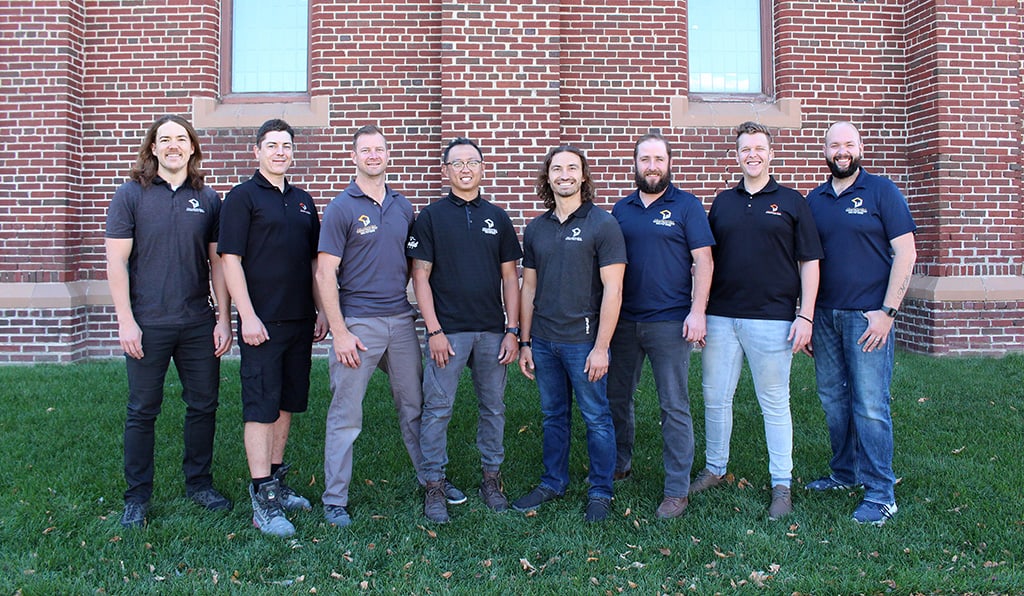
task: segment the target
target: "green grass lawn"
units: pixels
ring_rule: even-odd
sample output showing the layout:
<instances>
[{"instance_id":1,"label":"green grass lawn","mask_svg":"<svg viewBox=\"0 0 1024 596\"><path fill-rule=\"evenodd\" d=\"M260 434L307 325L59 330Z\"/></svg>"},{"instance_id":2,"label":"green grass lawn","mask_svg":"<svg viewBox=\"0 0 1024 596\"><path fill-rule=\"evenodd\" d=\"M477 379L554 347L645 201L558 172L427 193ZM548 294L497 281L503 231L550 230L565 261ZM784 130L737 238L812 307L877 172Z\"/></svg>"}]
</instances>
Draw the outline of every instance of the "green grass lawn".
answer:
<instances>
[{"instance_id":1,"label":"green grass lawn","mask_svg":"<svg viewBox=\"0 0 1024 596\"><path fill-rule=\"evenodd\" d=\"M737 392L730 472L734 483L695 497L685 518L668 521L654 519L663 480L656 394L648 370L637 397L637 443L633 479L617 484L612 519L600 525L582 523L587 459L582 424L576 417L571 468L573 484L567 496L529 516L514 512L491 514L476 496L480 467L475 446L475 405L470 384L464 381L449 435L449 478L471 495L468 503L450 508L453 522L437 527L421 516L422 496L400 440L385 377L376 377L365 400L365 429L357 443L351 506L355 524L342 530L325 525L320 507L293 516L298 531L293 539L266 538L251 526L241 428L237 360L224 362L215 469L216 485L237 503L233 513L209 514L186 501L180 469L183 409L177 377L169 374L164 412L158 421L157 478L148 528L126 532L118 523L122 505L122 435L126 395L123 361L0 368L0 439L6 472L0 478L0 592L30 594L79 593L311 593L512 594L535 593L646 594L759 592L792 594L1024 593L1024 416L1024 356L995 359L937 359L898 352L893 391L899 514L883 528L861 527L849 520L859 494L806 494L801 484L825 473L830 454L827 433L814 388L812 361L801 355L794 359L792 401L795 429L794 514L779 523L767 521L768 473L761 418L747 372ZM507 393L505 488L512 499L533 487L540 474L541 424L536 388L514 370ZM322 490L323 428L329 396L325 361L314 362L310 411L295 418L288 456L293 466L292 484L317 504ZM703 466L703 406L700 397L699 355L694 356L690 389L697 439L696 471Z\"/></svg>"}]
</instances>

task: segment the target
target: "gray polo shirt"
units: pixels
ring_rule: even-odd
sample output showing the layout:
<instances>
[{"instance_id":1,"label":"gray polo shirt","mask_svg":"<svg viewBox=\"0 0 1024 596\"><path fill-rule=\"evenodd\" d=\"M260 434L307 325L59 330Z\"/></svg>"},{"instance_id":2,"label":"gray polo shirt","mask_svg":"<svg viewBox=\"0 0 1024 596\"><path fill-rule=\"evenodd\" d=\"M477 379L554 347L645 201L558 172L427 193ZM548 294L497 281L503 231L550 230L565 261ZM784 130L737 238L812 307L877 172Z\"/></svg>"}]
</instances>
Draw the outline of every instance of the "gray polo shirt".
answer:
<instances>
[{"instance_id":1,"label":"gray polo shirt","mask_svg":"<svg viewBox=\"0 0 1024 596\"><path fill-rule=\"evenodd\" d=\"M408 261L405 255L405 244L414 220L412 205L404 196L388 187L385 201L382 206L365 194L354 181L328 204L323 215L318 250L341 258L338 276L339 296L342 314L346 317L383 317L415 312L407 299Z\"/></svg>"},{"instance_id":2,"label":"gray polo shirt","mask_svg":"<svg viewBox=\"0 0 1024 596\"><path fill-rule=\"evenodd\" d=\"M529 223L524 233L524 250L523 267L537 270L537 280L531 336L558 343L592 343L596 339L603 288L600 276L600 267L627 262L627 254L621 230L615 219L606 212L587 201L561 224L551 211L542 214Z\"/></svg>"}]
</instances>

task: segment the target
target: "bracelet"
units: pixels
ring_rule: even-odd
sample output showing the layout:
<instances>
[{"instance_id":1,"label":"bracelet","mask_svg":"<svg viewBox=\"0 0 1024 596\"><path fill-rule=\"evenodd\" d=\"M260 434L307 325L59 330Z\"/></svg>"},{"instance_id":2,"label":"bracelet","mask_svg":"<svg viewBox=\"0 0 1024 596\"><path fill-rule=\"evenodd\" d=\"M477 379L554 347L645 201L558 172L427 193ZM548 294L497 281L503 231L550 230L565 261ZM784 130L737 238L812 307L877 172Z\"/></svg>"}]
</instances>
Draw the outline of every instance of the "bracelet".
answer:
<instances>
[{"instance_id":1,"label":"bracelet","mask_svg":"<svg viewBox=\"0 0 1024 596\"><path fill-rule=\"evenodd\" d=\"M797 317L806 321L812 325L813 325L813 320L801 314L797 314Z\"/></svg>"},{"instance_id":2,"label":"bracelet","mask_svg":"<svg viewBox=\"0 0 1024 596\"><path fill-rule=\"evenodd\" d=\"M427 337L433 337L441 334L445 332L440 328L432 332L427 332Z\"/></svg>"},{"instance_id":3,"label":"bracelet","mask_svg":"<svg viewBox=\"0 0 1024 596\"><path fill-rule=\"evenodd\" d=\"M526 341L519 341L519 347L522 348L527 347L531 347L532 349L532 341L528 340Z\"/></svg>"}]
</instances>

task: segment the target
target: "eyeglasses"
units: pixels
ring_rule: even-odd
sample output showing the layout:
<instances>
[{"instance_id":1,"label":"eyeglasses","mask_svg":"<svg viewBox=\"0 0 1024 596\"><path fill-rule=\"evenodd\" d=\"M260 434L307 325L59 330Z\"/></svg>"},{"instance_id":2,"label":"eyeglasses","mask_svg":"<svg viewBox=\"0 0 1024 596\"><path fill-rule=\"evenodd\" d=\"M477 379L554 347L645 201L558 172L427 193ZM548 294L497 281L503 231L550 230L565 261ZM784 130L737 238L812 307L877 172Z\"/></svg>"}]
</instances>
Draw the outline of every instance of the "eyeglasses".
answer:
<instances>
[{"instance_id":1,"label":"eyeglasses","mask_svg":"<svg viewBox=\"0 0 1024 596\"><path fill-rule=\"evenodd\" d=\"M479 168L483 162L480 160L474 160L464 161L461 160L457 161L446 162L445 165L450 166L457 170L460 170L468 166L470 169L475 170Z\"/></svg>"}]
</instances>

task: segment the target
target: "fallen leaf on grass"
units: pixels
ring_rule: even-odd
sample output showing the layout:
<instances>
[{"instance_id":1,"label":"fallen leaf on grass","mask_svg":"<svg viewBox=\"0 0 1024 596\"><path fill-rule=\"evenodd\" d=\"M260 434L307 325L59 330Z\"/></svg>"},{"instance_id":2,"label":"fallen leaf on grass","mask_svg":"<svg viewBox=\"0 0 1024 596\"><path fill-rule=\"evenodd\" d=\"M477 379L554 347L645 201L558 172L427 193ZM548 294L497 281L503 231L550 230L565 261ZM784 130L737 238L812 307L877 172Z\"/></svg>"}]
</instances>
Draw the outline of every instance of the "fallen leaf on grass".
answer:
<instances>
[{"instance_id":1,"label":"fallen leaf on grass","mask_svg":"<svg viewBox=\"0 0 1024 596\"><path fill-rule=\"evenodd\" d=\"M56 526L51 526L44 529L42 533L45 535L47 535L51 533L56 530Z\"/></svg>"},{"instance_id":2,"label":"fallen leaf on grass","mask_svg":"<svg viewBox=\"0 0 1024 596\"><path fill-rule=\"evenodd\" d=\"M720 558L729 558L735 556L734 552L729 551L726 553L721 552L717 546L714 546L713 549L715 555Z\"/></svg>"},{"instance_id":3,"label":"fallen leaf on grass","mask_svg":"<svg viewBox=\"0 0 1024 596\"><path fill-rule=\"evenodd\" d=\"M375 543L369 543L367 546L368 551L369 550L371 550L375 549Z\"/></svg>"},{"instance_id":4,"label":"fallen leaf on grass","mask_svg":"<svg viewBox=\"0 0 1024 596\"><path fill-rule=\"evenodd\" d=\"M342 554L342 558L348 562L352 562L353 558L350 551L347 551Z\"/></svg>"},{"instance_id":5,"label":"fallen leaf on grass","mask_svg":"<svg viewBox=\"0 0 1024 596\"><path fill-rule=\"evenodd\" d=\"M694 545L698 545L701 541L702 540L691 535L690 540L691 538L691 543Z\"/></svg>"},{"instance_id":6,"label":"fallen leaf on grass","mask_svg":"<svg viewBox=\"0 0 1024 596\"><path fill-rule=\"evenodd\" d=\"M667 556L666 557L671 555L671 551L669 548L665 547L661 547L660 549L659 547L659 551L663 556Z\"/></svg>"},{"instance_id":7,"label":"fallen leaf on grass","mask_svg":"<svg viewBox=\"0 0 1024 596\"><path fill-rule=\"evenodd\" d=\"M485 567L486 568L488 568L492 566L492 562L490 558L481 562L481 565Z\"/></svg>"},{"instance_id":8,"label":"fallen leaf on grass","mask_svg":"<svg viewBox=\"0 0 1024 596\"><path fill-rule=\"evenodd\" d=\"M330 574L330 578L338 580L343 579L343 576L339 573L333 570Z\"/></svg>"},{"instance_id":9,"label":"fallen leaf on grass","mask_svg":"<svg viewBox=\"0 0 1024 596\"><path fill-rule=\"evenodd\" d=\"M116 543L121 541L122 540L121 536L116 535L112 537L109 540L110 543Z\"/></svg>"},{"instance_id":10,"label":"fallen leaf on grass","mask_svg":"<svg viewBox=\"0 0 1024 596\"><path fill-rule=\"evenodd\" d=\"M365 581L361 581L359 585L362 590L366 590L370 587L368 581L363 580Z\"/></svg>"},{"instance_id":11,"label":"fallen leaf on grass","mask_svg":"<svg viewBox=\"0 0 1024 596\"><path fill-rule=\"evenodd\" d=\"M448 571L441 573L441 577L445 579L449 579L452 577L453 573L454 572Z\"/></svg>"},{"instance_id":12,"label":"fallen leaf on grass","mask_svg":"<svg viewBox=\"0 0 1024 596\"><path fill-rule=\"evenodd\" d=\"M985 561L983 564L983 567L988 568L992 568L997 567L1003 564L1004 562Z\"/></svg>"},{"instance_id":13,"label":"fallen leaf on grass","mask_svg":"<svg viewBox=\"0 0 1024 596\"><path fill-rule=\"evenodd\" d=\"M538 514L536 510L530 510L523 515L526 517L536 517Z\"/></svg>"},{"instance_id":14,"label":"fallen leaf on grass","mask_svg":"<svg viewBox=\"0 0 1024 596\"><path fill-rule=\"evenodd\" d=\"M895 581L890 579L885 579L887 580L881 580L880 583L887 585L889 588L894 590L898 587Z\"/></svg>"},{"instance_id":15,"label":"fallen leaf on grass","mask_svg":"<svg viewBox=\"0 0 1024 596\"><path fill-rule=\"evenodd\" d=\"M587 557L586 562L594 562L599 560L599 558L591 556L589 557Z\"/></svg>"},{"instance_id":16,"label":"fallen leaf on grass","mask_svg":"<svg viewBox=\"0 0 1024 596\"><path fill-rule=\"evenodd\" d=\"M373 480L369 479L365 479L364 482L367 486L374 486L374 484Z\"/></svg>"},{"instance_id":17,"label":"fallen leaf on grass","mask_svg":"<svg viewBox=\"0 0 1024 596\"><path fill-rule=\"evenodd\" d=\"M765 582L772 578L772 575L766 574L756 570L751 572L751 573L748 579L758 587L765 587Z\"/></svg>"},{"instance_id":18,"label":"fallen leaf on grass","mask_svg":"<svg viewBox=\"0 0 1024 596\"><path fill-rule=\"evenodd\" d=\"M525 558L521 558L519 561L521 567L527 574L532 576L537 571L535 567Z\"/></svg>"},{"instance_id":19,"label":"fallen leaf on grass","mask_svg":"<svg viewBox=\"0 0 1024 596\"><path fill-rule=\"evenodd\" d=\"M596 586L600 584L599 580L595 577L591 577L590 580L591 583Z\"/></svg>"},{"instance_id":20,"label":"fallen leaf on grass","mask_svg":"<svg viewBox=\"0 0 1024 596\"><path fill-rule=\"evenodd\" d=\"M627 507L623 514L623 517L627 517L631 515L631 508Z\"/></svg>"},{"instance_id":21,"label":"fallen leaf on grass","mask_svg":"<svg viewBox=\"0 0 1024 596\"><path fill-rule=\"evenodd\" d=\"M436 538L437 535L435 531L427 529L422 525L417 525L417 529L418 528L423 531L431 538Z\"/></svg>"},{"instance_id":22,"label":"fallen leaf on grass","mask_svg":"<svg viewBox=\"0 0 1024 596\"><path fill-rule=\"evenodd\" d=\"M917 400L918 403L923 403L927 402L930 398L926 397L922 397Z\"/></svg>"},{"instance_id":23,"label":"fallen leaf on grass","mask_svg":"<svg viewBox=\"0 0 1024 596\"><path fill-rule=\"evenodd\" d=\"M311 475L310 480L308 484L310 487L314 486L316 482L316 479L315 474L313 475Z\"/></svg>"},{"instance_id":24,"label":"fallen leaf on grass","mask_svg":"<svg viewBox=\"0 0 1024 596\"><path fill-rule=\"evenodd\" d=\"M950 452L953 454L959 454L965 450L966 446L961 446L960 448L954 449Z\"/></svg>"},{"instance_id":25,"label":"fallen leaf on grass","mask_svg":"<svg viewBox=\"0 0 1024 596\"><path fill-rule=\"evenodd\" d=\"M779 564L774 564L774 563L769 566L769 571L773 574L777 573L780 569L781 568Z\"/></svg>"},{"instance_id":26,"label":"fallen leaf on grass","mask_svg":"<svg viewBox=\"0 0 1024 596\"><path fill-rule=\"evenodd\" d=\"M627 585L632 589L636 589L638 586L639 585L632 581L627 581Z\"/></svg>"},{"instance_id":27,"label":"fallen leaf on grass","mask_svg":"<svg viewBox=\"0 0 1024 596\"><path fill-rule=\"evenodd\" d=\"M523 426L519 428L518 433L521 434L528 431L529 427L527 426Z\"/></svg>"},{"instance_id":28,"label":"fallen leaf on grass","mask_svg":"<svg viewBox=\"0 0 1024 596\"><path fill-rule=\"evenodd\" d=\"M743 489L749 488L752 486L750 482L746 479L745 478L741 478L738 482L737 484L737 488L742 490Z\"/></svg>"}]
</instances>

